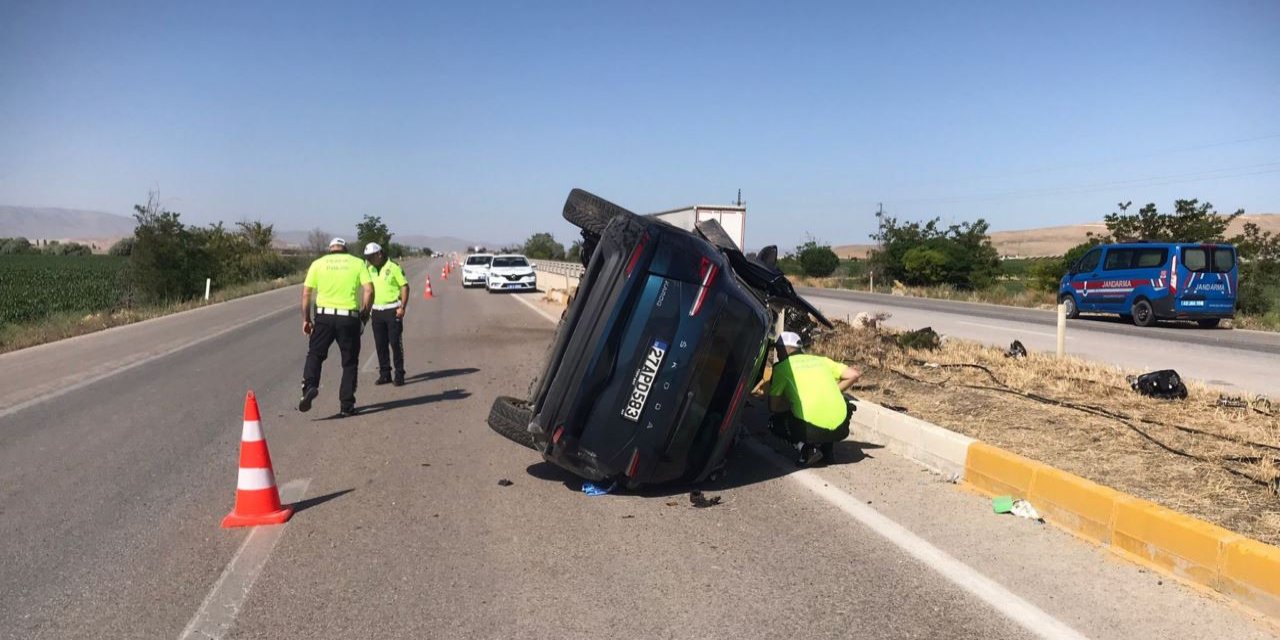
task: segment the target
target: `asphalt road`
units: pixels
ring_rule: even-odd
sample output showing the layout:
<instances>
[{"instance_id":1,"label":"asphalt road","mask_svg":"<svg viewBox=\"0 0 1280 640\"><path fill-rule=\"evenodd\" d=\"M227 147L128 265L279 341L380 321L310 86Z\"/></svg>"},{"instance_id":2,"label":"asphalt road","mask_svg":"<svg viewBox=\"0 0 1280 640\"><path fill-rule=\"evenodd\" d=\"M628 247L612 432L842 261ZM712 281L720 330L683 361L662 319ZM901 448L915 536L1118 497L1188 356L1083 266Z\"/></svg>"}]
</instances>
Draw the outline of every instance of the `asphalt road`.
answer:
<instances>
[{"instance_id":1,"label":"asphalt road","mask_svg":"<svg viewBox=\"0 0 1280 640\"><path fill-rule=\"evenodd\" d=\"M187 342L153 350L148 335L167 335L173 327L161 321L43 348L37 362L67 362L60 374L52 364L25 389L22 376L6 378L0 412L0 638L490 638L709 637L1020 638L1069 633L1098 638L1271 638L1276 628L1201 592L1161 579L1051 528L1013 517L992 515L987 502L887 452L853 442L842 443L835 466L798 473L762 439L737 452L726 480L705 489L725 500L711 509L691 508L683 488L588 499L576 480L488 430L483 423L493 396L524 391L554 327L530 299L465 290L434 277L435 300L421 300L422 273L439 274L439 264L409 266L414 294L406 325L410 385L374 387L372 367L361 376L360 416L336 419L337 353L326 364L323 392L308 415L294 409L305 345L296 311L297 288L258 297L251 303L189 313ZM243 397L248 388L258 395L277 477L298 502L296 516L286 526L245 531L217 527L232 504ZM32 364L30 352L0 355L0 372Z\"/></svg>"},{"instance_id":2,"label":"asphalt road","mask_svg":"<svg viewBox=\"0 0 1280 640\"><path fill-rule=\"evenodd\" d=\"M1280 396L1280 380L1275 375L1276 363L1280 361L1280 333L1223 329L1204 330L1188 323L1172 323L1143 329L1103 315L1067 321L1067 354L1138 371L1174 369L1187 378L1205 382L1233 394L1263 394L1273 398ZM1056 315L1050 311L825 289L804 289L800 292L829 317L844 319L863 311L891 313L888 325L910 329L928 326L945 335L1006 347L1014 340L1021 340L1028 349L1050 352L1056 351Z\"/></svg>"}]
</instances>

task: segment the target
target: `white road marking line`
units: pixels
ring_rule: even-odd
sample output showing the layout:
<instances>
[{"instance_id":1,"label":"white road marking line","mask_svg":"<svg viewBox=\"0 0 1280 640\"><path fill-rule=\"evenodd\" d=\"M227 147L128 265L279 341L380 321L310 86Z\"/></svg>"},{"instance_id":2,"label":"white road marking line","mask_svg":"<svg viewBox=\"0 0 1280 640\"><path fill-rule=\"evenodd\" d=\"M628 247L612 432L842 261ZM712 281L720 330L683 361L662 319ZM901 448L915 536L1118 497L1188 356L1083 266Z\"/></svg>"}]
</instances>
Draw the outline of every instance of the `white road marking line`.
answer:
<instances>
[{"instance_id":1,"label":"white road marking line","mask_svg":"<svg viewBox=\"0 0 1280 640\"><path fill-rule=\"evenodd\" d=\"M1020 334L1026 334L1054 338L1056 339L1056 333L1039 332L1020 329L1011 327L964 321L958 321L957 324L998 330ZM1068 335L1069 340L1072 336Z\"/></svg>"},{"instance_id":2,"label":"white road marking line","mask_svg":"<svg viewBox=\"0 0 1280 640\"><path fill-rule=\"evenodd\" d=\"M535 304L526 300L519 294L510 294L514 299L525 305L546 319L554 324L558 324L559 319L553 316Z\"/></svg>"},{"instance_id":3,"label":"white road marking line","mask_svg":"<svg viewBox=\"0 0 1280 640\"><path fill-rule=\"evenodd\" d=\"M786 471L787 477L803 486L895 545L914 558L989 605L1033 634L1046 639L1082 640L1086 637L1019 596L928 542L851 495L824 482L821 477L809 470L796 471L773 451L753 440L747 439L743 442L758 455ZM557 320L528 301L516 298L551 322L558 324Z\"/></svg>"},{"instance_id":4,"label":"white road marking line","mask_svg":"<svg viewBox=\"0 0 1280 640\"><path fill-rule=\"evenodd\" d=\"M197 639L218 640L230 631L256 579L267 562L272 551L288 526L288 522L280 525L253 527L179 637L179 640ZM305 496L310 479L298 479L285 484L281 489L281 500L285 503L295 503Z\"/></svg>"},{"instance_id":5,"label":"white road marking line","mask_svg":"<svg viewBox=\"0 0 1280 640\"><path fill-rule=\"evenodd\" d=\"M1086 637L1044 611L900 525L853 496L827 482L811 470L796 470L772 450L753 440L744 440L745 444L756 453L787 472L787 477L845 513L953 583L984 602L1033 634L1043 638L1060 639L1082 639Z\"/></svg>"},{"instance_id":6,"label":"white road marking line","mask_svg":"<svg viewBox=\"0 0 1280 640\"><path fill-rule=\"evenodd\" d=\"M365 362L363 366L361 367L361 371L366 373L374 371L374 364L376 360L377 356L376 349L375 352L368 357Z\"/></svg>"},{"instance_id":7,"label":"white road marking line","mask_svg":"<svg viewBox=\"0 0 1280 640\"><path fill-rule=\"evenodd\" d=\"M290 311L297 312L298 307L296 303L289 306L271 311L244 322L237 322L219 331L154 354L103 373L38 396L0 410L0 418L6 417L27 408L46 401L51 400L94 383L184 350L221 337L235 331L243 330L247 325L272 318Z\"/></svg>"}]
</instances>

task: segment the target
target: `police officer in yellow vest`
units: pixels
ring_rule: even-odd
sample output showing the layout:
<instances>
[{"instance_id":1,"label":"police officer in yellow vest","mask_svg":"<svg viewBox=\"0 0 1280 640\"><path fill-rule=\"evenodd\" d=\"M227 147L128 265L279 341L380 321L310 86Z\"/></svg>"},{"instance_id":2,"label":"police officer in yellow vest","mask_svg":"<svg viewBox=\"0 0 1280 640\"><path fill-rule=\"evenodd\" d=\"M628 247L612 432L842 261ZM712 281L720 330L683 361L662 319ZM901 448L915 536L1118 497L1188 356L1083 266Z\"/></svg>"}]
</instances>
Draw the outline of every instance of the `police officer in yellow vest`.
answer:
<instances>
[{"instance_id":1,"label":"police officer in yellow vest","mask_svg":"<svg viewBox=\"0 0 1280 640\"><path fill-rule=\"evenodd\" d=\"M329 247L329 253L317 259L310 265L304 283L302 299L303 332L309 336L309 347L303 371L302 396L298 406L300 411L309 411L313 401L318 394L322 365L334 341L338 343L343 371L339 390L340 412L343 416L354 415L362 323L368 317L373 295L370 275L363 260L347 252L343 238L332 238ZM315 320L310 314L313 298L315 303Z\"/></svg>"},{"instance_id":2,"label":"police officer in yellow vest","mask_svg":"<svg viewBox=\"0 0 1280 640\"><path fill-rule=\"evenodd\" d=\"M374 289L374 296L371 321L379 364L379 377L375 383L380 385L394 382L394 386L402 386L405 382L404 356L402 337L403 320L408 299L409 287L402 268L387 257L382 247L376 243L371 242L366 245L364 252ZM394 361L394 381L392 377L392 357Z\"/></svg>"},{"instance_id":3,"label":"police officer in yellow vest","mask_svg":"<svg viewBox=\"0 0 1280 640\"><path fill-rule=\"evenodd\" d=\"M798 466L810 466L823 459L833 461L834 443L847 439L852 408L843 394L861 377L861 371L824 357L801 353L801 336L792 332L785 332L779 337L786 357L774 366L769 391L771 411L775 412L771 425L772 432L790 442L799 450Z\"/></svg>"}]
</instances>

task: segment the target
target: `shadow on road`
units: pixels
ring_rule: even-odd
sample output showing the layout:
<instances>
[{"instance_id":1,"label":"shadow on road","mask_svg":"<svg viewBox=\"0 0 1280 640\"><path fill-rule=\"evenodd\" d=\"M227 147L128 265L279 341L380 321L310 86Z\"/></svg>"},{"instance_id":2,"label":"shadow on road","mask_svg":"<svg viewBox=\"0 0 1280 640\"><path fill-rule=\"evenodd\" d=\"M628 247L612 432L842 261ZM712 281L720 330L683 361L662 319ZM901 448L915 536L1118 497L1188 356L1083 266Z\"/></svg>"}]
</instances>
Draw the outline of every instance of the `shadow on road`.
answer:
<instances>
[{"instance_id":1,"label":"shadow on road","mask_svg":"<svg viewBox=\"0 0 1280 640\"><path fill-rule=\"evenodd\" d=\"M357 415L365 415L390 410L424 405L439 402L465 399L471 396L471 392L461 389L452 389L436 394L429 394L412 398L407 398L360 406Z\"/></svg>"},{"instance_id":2,"label":"shadow on road","mask_svg":"<svg viewBox=\"0 0 1280 640\"><path fill-rule=\"evenodd\" d=\"M333 492L328 494L299 501L291 505L295 514L300 513L306 510L320 505L354 491L355 488Z\"/></svg>"},{"instance_id":3,"label":"shadow on road","mask_svg":"<svg viewBox=\"0 0 1280 640\"><path fill-rule=\"evenodd\" d=\"M446 369L416 374L405 379L405 384L412 384L418 382L422 382L444 378L472 374L480 371L480 369L472 367L466 367L464 368Z\"/></svg>"},{"instance_id":4,"label":"shadow on road","mask_svg":"<svg viewBox=\"0 0 1280 640\"><path fill-rule=\"evenodd\" d=\"M626 491L620 487L614 492L652 498L663 498L685 494L695 489L712 492L728 490L773 480L800 469L793 463L799 454L787 443L769 433L767 428L768 414L761 407L744 407L743 438L752 438L774 452L769 454L786 458L781 466L763 458L749 450L741 443L730 452L722 478L697 484L681 483L642 488L636 491ZM819 464L818 467L854 464L875 457L866 452L884 448L880 445L850 440L835 443L834 460ZM568 490L580 492L585 480L545 460L529 466L526 470L529 476L542 480L562 483Z\"/></svg>"}]
</instances>

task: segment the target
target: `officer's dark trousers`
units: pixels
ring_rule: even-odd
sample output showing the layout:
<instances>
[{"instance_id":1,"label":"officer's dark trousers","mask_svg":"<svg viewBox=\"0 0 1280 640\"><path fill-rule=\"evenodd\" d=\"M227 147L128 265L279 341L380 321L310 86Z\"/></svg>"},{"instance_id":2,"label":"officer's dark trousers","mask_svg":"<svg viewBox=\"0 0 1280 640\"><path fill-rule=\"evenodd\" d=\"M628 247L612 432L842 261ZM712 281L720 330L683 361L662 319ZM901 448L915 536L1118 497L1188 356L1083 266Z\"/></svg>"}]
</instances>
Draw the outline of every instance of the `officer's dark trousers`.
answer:
<instances>
[{"instance_id":1,"label":"officer's dark trousers","mask_svg":"<svg viewBox=\"0 0 1280 640\"><path fill-rule=\"evenodd\" d=\"M395 378L402 380L405 376L403 343L402 336L403 323L396 315L396 309L388 310L373 310L371 321L379 367L380 379L387 379L391 377L393 358Z\"/></svg>"},{"instance_id":2,"label":"officer's dark trousers","mask_svg":"<svg viewBox=\"0 0 1280 640\"><path fill-rule=\"evenodd\" d=\"M311 388L319 387L322 364L327 357L332 344L337 341L341 356L341 362L343 370L339 396L342 407L353 407L355 403L355 395L359 365L361 326L358 317L338 316L326 314L318 314L315 319L309 343L309 348L304 368L303 377L304 387Z\"/></svg>"}]
</instances>

